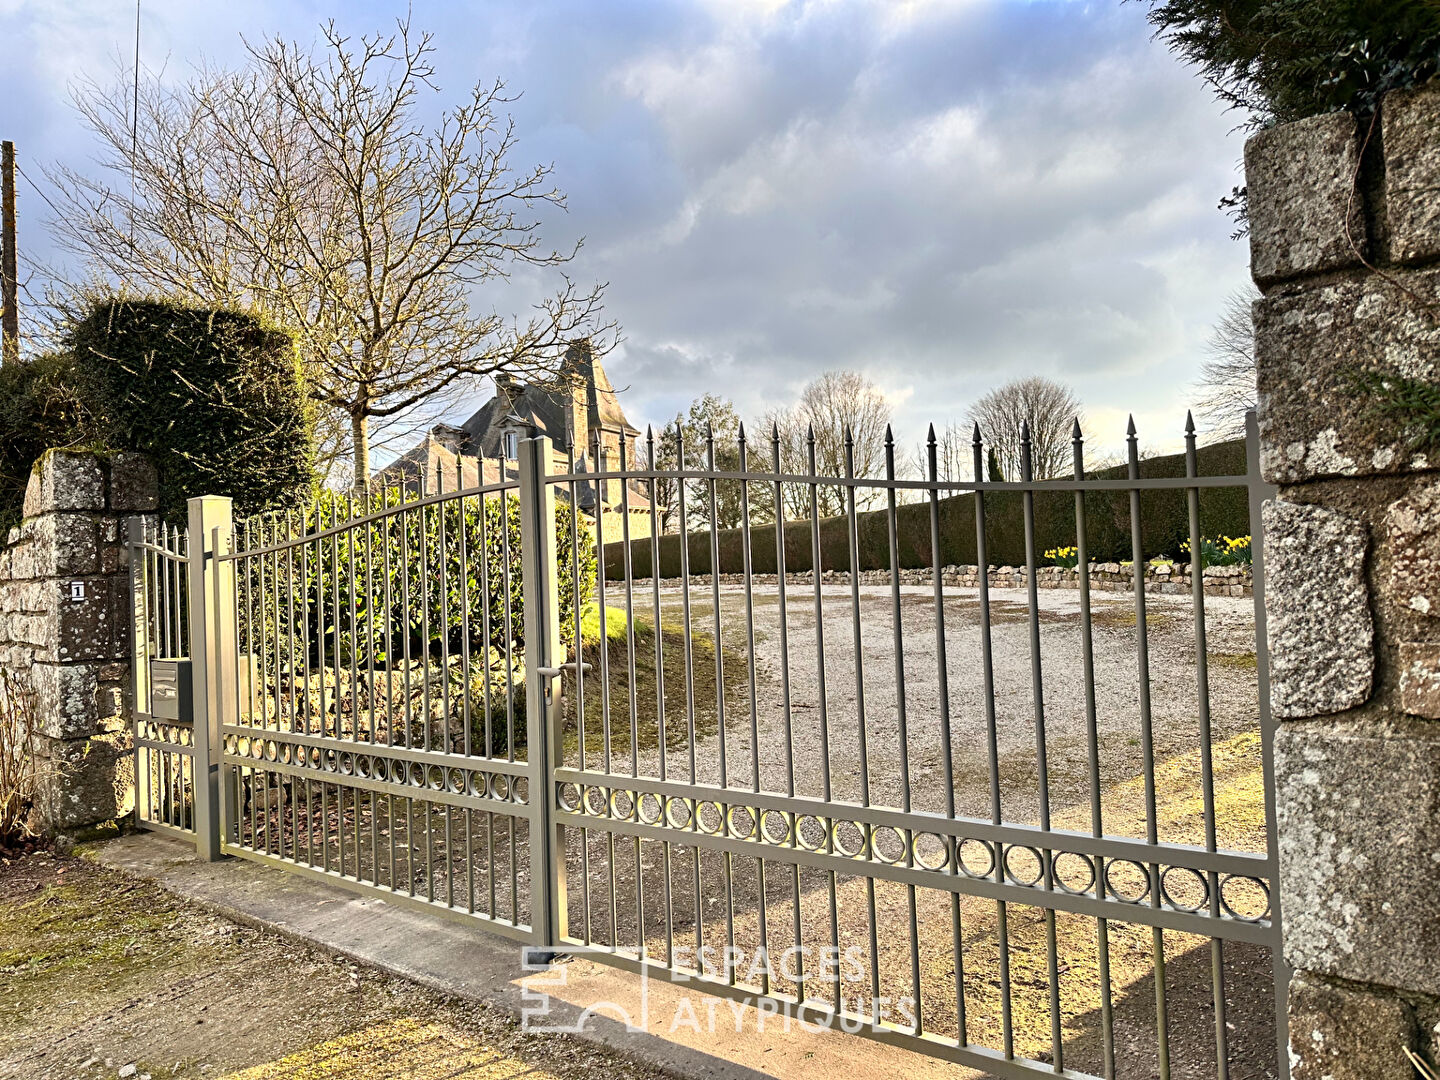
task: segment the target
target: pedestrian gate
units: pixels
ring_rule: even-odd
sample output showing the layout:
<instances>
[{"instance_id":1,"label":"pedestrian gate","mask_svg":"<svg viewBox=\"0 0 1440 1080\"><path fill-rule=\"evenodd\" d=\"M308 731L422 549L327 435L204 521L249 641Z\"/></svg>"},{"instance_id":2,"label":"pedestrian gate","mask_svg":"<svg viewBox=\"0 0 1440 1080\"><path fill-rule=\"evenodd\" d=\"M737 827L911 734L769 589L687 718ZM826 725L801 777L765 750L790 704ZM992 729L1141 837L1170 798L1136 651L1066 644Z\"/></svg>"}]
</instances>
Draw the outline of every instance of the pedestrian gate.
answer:
<instances>
[{"instance_id":1,"label":"pedestrian gate","mask_svg":"<svg viewBox=\"0 0 1440 1080\"><path fill-rule=\"evenodd\" d=\"M451 917L553 952L572 951L972 1066L996 1076L1284 1076L1286 1069L1260 528L1261 484L1252 415L1244 474L1204 475L1192 428L1186 430L1185 476L1145 476L1132 424L1126 466L1087 474L1077 424L1071 477L1034 479L1026 441L1019 480L989 480L977 432L973 481L940 476L933 433L919 479L902 479L888 438L881 477L856 475L853 441L834 476L817 469L814 433L794 462L775 431L757 455L745 441L658 453L581 454L554 461L548 439L524 440L518 461L482 461L477 485L442 474L236 522L225 498L192 499L187 530L133 530L138 813L144 825L192 835L203 856L237 855ZM1190 551L1202 551L1208 509L1221 497L1247 499L1254 536L1253 602L1206 595L1207 575L1195 559L1185 597L1146 594L1146 505L1184 504ZM1024 543L1020 590L960 584L941 556L962 541L980 567L1001 534ZM1087 549L1097 534L1128 538L1128 593L1100 593ZM1040 564L1060 513L1075 547L1069 590L1041 590ZM652 543L670 513L686 542Z\"/></svg>"}]
</instances>

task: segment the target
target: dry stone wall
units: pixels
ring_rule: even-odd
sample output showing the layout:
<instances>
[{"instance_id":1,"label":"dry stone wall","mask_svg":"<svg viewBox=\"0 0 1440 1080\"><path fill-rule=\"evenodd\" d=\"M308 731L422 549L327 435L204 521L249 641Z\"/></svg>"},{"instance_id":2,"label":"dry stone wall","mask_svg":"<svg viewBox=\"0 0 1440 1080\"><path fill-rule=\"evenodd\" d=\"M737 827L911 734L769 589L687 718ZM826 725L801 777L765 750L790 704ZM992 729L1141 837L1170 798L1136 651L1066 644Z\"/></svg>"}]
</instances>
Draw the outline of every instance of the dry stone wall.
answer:
<instances>
[{"instance_id":1,"label":"dry stone wall","mask_svg":"<svg viewBox=\"0 0 1440 1080\"><path fill-rule=\"evenodd\" d=\"M1252 578L1250 566L1208 566L1202 573L1204 593L1210 596L1252 596ZM1146 593L1190 594L1192 587L1190 565L1181 563L1149 564L1144 572ZM1131 566L1118 563L1091 563L1089 576L1090 588L1098 592L1134 592L1134 578ZM1037 568L1036 584L1039 589L1079 589L1081 573L1077 568L1049 566ZM990 566L987 577L990 588L1015 589L1028 587L1028 570L1024 567ZM945 587L978 588L979 567L971 565L942 566L941 581ZM932 568L900 569L899 584L911 586L932 585L934 577ZM861 570L858 582L863 585L890 585L891 578L889 570ZM844 570L822 571L821 582L827 584L850 584L850 572ZM808 570L786 574L786 584L801 585L813 583L813 574ZM778 583L776 574L752 574L749 579L755 587L773 587ZM721 585L744 585L747 579L743 574L720 574ZM691 585L709 586L711 574L691 575ZM623 588L623 582L607 581L609 590ZM680 578L661 578L662 582L679 583Z\"/></svg>"},{"instance_id":2,"label":"dry stone wall","mask_svg":"<svg viewBox=\"0 0 1440 1080\"><path fill-rule=\"evenodd\" d=\"M1262 471L1280 490L1264 514L1273 703L1280 722L1275 739L1281 907L1286 960L1297 969L1289 993L1292 1076L1306 1080L1410 1080L1404 1045L1432 1055L1440 1002L1440 705L1440 461L1426 431L1385 396L1409 381L1440 382L1440 86L1389 94L1375 123L1340 113L1277 127L1254 136L1246 147L1253 277L1264 292L1254 307Z\"/></svg>"},{"instance_id":3,"label":"dry stone wall","mask_svg":"<svg viewBox=\"0 0 1440 1080\"><path fill-rule=\"evenodd\" d=\"M158 503L155 471L137 454L102 455L52 449L36 463L28 485L21 524L11 530L0 553L0 666L29 682L37 696L38 712L33 747L40 773L38 809L45 824L60 832L74 831L123 816L133 809L130 697L130 589L124 522L130 516L153 513Z\"/></svg>"}]
</instances>

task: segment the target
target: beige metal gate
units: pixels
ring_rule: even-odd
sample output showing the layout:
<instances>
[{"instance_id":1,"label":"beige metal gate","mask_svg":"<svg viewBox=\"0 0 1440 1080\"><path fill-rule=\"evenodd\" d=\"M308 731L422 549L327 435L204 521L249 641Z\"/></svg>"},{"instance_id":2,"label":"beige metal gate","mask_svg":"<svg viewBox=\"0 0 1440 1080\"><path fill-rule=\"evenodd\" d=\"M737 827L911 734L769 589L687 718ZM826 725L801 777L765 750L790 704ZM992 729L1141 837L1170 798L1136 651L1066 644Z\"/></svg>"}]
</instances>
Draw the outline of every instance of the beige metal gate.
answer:
<instances>
[{"instance_id":1,"label":"beige metal gate","mask_svg":"<svg viewBox=\"0 0 1440 1080\"><path fill-rule=\"evenodd\" d=\"M782 471L776 442L756 467L742 433L735 467L717 469L714 439L668 469L626 462L598 472L599 450L556 464L547 439L524 440L518 462L483 463L481 484L463 489L453 474L234 524L225 499L194 500L189 545L137 536L137 606L170 589L150 566L185 568L194 715L193 757L212 784L181 780L201 852L237 855L466 920L550 952L582 947L603 960L1008 1076L1123 1076L1138 1058L1162 1075L1284 1075L1284 970L1280 959L1259 503L1263 496L1252 420L1245 474L1200 475L1193 430L1187 432L1186 476L1143 478L1133 425L1125 475L1087 474L1077 427L1072 478L984 481L984 446L975 441L976 481L941 481L932 440L927 476L900 478L890 443L883 477ZM1204 570L1191 566L1192 667L1183 729L1156 723L1141 497L1185 499L1192 550L1201 549L1201 500L1227 488L1248 496L1254 535L1254 730L1217 730L1212 720ZM1128 517L1134 580L1125 632L1134 724L1130 742L1116 741L1115 698L1096 691L1122 667L1101 656L1089 569L1077 573L1070 668L1056 662L1051 618L1037 591L1036 498L1072 500L1079 567L1088 568L1087 517L1101 504ZM1025 536L1024 596L945 587L940 563L942 499L972 499L979 566L999 512ZM678 485L682 562L675 582L635 576L631 500L654 502L659 484ZM1255 847L1225 850L1235 822L1216 775L1238 754L1258 772ZM897 510L908 498L929 507L929 584L903 585ZM773 523L775 575L762 586L753 568L755 504L793 505L798 491L809 521ZM867 497L878 505L889 562L882 586L860 581L861 505ZM620 517L624 572L590 587L586 570L608 515ZM741 570L722 583L716 496L739 499ZM1024 634L1029 670L1002 672L993 644L1012 627ZM806 531L809 566L840 575L787 576L787 528ZM152 707L136 721L142 754L169 754ZM1058 666L1084 704L1071 725L1053 703ZM137 637L137 670L172 646L153 632ZM974 685L955 686L951 660L964 649L976 656ZM839 491L845 513L822 528L818 492ZM1024 746L1002 714L1020 699L1028 713ZM1188 785L1184 822L1174 822L1176 776ZM1133 801L1132 829L1110 810L1120 796Z\"/></svg>"}]
</instances>

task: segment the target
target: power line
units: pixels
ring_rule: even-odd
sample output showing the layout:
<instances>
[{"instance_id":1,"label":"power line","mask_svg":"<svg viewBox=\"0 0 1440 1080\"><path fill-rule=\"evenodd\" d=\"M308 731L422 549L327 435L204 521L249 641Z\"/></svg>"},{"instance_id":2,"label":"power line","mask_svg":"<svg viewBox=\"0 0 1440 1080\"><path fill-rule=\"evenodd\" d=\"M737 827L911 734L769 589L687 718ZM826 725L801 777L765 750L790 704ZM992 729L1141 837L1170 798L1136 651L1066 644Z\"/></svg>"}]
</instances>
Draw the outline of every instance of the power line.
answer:
<instances>
[{"instance_id":1,"label":"power line","mask_svg":"<svg viewBox=\"0 0 1440 1080\"><path fill-rule=\"evenodd\" d=\"M60 211L42 189L38 187L32 179L25 172L22 166L17 161L16 166L18 172L50 208L52 212L58 216L62 216Z\"/></svg>"}]
</instances>

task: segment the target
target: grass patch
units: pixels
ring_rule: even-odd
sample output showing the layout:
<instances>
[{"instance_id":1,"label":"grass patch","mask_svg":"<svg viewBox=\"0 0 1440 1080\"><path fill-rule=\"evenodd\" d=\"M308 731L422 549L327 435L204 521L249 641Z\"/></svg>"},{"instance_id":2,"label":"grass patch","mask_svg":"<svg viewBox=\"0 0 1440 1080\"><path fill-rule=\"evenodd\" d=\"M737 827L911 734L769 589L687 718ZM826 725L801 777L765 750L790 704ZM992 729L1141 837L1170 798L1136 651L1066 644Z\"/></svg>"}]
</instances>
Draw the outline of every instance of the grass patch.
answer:
<instances>
[{"instance_id":1,"label":"grass patch","mask_svg":"<svg viewBox=\"0 0 1440 1080\"><path fill-rule=\"evenodd\" d=\"M1210 659L1212 663L1225 667L1248 671L1257 671L1257 658L1255 652L1251 652L1229 653L1210 653Z\"/></svg>"},{"instance_id":2,"label":"grass patch","mask_svg":"<svg viewBox=\"0 0 1440 1080\"><path fill-rule=\"evenodd\" d=\"M628 753L633 737L637 751L652 750L659 746L662 712L666 747L673 749L686 746L691 735L688 700L692 700L696 739L716 734L722 699L726 708L743 708L749 691L745 654L721 643L719 651L719 679L715 636L692 628L689 641L688 676L684 628L681 619L662 618L658 638L654 622L637 614L634 621L635 706L632 717L630 690L630 650L624 608L607 607L603 655L599 609L591 607L582 617L582 659L592 667L584 679L583 706L586 756L604 754L604 715L608 705L612 755ZM566 680L567 746L578 743L580 698L571 679Z\"/></svg>"}]
</instances>

